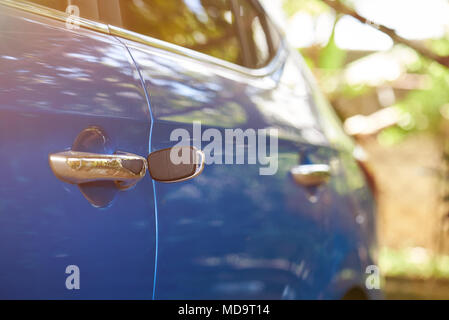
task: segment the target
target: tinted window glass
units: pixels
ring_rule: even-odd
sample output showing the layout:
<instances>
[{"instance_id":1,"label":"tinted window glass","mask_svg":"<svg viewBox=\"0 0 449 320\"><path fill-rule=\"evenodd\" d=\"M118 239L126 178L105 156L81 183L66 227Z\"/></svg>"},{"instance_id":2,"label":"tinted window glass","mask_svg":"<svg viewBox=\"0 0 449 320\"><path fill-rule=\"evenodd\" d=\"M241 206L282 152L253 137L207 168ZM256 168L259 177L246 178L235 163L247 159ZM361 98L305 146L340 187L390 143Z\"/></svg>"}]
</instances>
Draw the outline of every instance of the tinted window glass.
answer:
<instances>
[{"instance_id":1,"label":"tinted window glass","mask_svg":"<svg viewBox=\"0 0 449 320\"><path fill-rule=\"evenodd\" d=\"M28 1L50 8L55 9L59 11L66 12L69 14L78 15L81 17L92 20L99 20L97 1L91 0L28 0ZM75 6L78 8L79 12L74 11L73 8L70 8L69 5Z\"/></svg>"},{"instance_id":2,"label":"tinted window glass","mask_svg":"<svg viewBox=\"0 0 449 320\"><path fill-rule=\"evenodd\" d=\"M265 66L275 54L279 43L279 36L271 24L257 4L250 0L87 0L30 0L35 3L65 12L69 4L78 6L81 17L115 25L134 32L149 36L200 52L237 64L252 68L259 68Z\"/></svg>"},{"instance_id":3,"label":"tinted window glass","mask_svg":"<svg viewBox=\"0 0 449 320\"><path fill-rule=\"evenodd\" d=\"M68 1L66 0L29 0L29 2L31 2L47 7L55 9L61 11L65 11L68 5Z\"/></svg>"},{"instance_id":4,"label":"tinted window glass","mask_svg":"<svg viewBox=\"0 0 449 320\"><path fill-rule=\"evenodd\" d=\"M160 0L121 0L120 7L123 28L175 44L238 64L242 64L242 54L236 27L235 17L229 0L178 0L174 1Z\"/></svg>"}]
</instances>

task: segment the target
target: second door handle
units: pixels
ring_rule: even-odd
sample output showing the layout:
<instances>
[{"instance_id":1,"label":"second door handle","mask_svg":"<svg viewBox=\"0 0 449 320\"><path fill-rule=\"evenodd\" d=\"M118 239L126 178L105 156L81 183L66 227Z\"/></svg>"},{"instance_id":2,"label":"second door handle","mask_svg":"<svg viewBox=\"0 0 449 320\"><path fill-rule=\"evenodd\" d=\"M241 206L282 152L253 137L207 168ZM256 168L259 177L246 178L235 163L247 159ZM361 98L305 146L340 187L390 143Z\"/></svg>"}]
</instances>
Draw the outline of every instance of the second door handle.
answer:
<instances>
[{"instance_id":1,"label":"second door handle","mask_svg":"<svg viewBox=\"0 0 449 320\"><path fill-rule=\"evenodd\" d=\"M293 167L290 172L295 182L301 185L308 187L317 186L327 182L331 176L331 169L329 165L325 164L304 164Z\"/></svg>"}]
</instances>

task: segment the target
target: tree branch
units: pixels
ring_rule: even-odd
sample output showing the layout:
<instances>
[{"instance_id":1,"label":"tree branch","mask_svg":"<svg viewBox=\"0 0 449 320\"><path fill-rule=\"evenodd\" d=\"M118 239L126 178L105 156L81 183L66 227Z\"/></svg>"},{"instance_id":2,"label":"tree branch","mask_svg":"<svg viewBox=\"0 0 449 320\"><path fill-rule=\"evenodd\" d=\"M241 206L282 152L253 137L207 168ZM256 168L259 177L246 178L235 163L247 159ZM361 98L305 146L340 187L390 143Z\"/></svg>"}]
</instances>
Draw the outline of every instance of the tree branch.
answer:
<instances>
[{"instance_id":1,"label":"tree branch","mask_svg":"<svg viewBox=\"0 0 449 320\"><path fill-rule=\"evenodd\" d=\"M351 8L343 4L337 0L321 0L325 3L336 11L336 12L351 16L356 19L363 23L368 24L376 28L382 32L390 36L395 42L403 44L413 49L423 56L435 61L444 66L449 68L449 56L440 56L436 54L427 48L422 46L417 43L401 37L392 29L385 26L377 24L361 16Z\"/></svg>"}]
</instances>

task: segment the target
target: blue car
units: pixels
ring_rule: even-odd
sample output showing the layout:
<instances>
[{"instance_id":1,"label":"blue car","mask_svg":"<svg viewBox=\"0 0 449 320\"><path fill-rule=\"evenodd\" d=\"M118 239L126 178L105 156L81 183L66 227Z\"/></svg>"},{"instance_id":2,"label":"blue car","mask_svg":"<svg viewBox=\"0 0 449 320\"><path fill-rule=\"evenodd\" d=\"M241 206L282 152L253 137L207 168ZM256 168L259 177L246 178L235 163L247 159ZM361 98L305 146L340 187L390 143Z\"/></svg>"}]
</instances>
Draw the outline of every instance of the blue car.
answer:
<instances>
[{"instance_id":1,"label":"blue car","mask_svg":"<svg viewBox=\"0 0 449 320\"><path fill-rule=\"evenodd\" d=\"M300 54L288 46L284 36L256 0L46 0L24 1L0 0L0 156L2 160L0 190L0 299L328 299L381 297L376 280L375 200L367 177L354 156L354 143L344 133L329 104L318 89ZM185 152L192 163L177 164L172 161L173 150Z\"/></svg>"}]
</instances>

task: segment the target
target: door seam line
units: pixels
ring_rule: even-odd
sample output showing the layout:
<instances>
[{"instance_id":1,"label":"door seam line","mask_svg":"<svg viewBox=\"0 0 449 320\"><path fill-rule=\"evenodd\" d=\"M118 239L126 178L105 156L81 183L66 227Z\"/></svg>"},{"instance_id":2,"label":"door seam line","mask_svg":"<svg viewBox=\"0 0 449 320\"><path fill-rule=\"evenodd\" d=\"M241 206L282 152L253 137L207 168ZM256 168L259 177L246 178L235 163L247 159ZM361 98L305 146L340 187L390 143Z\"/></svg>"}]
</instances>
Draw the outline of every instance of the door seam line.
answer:
<instances>
[{"instance_id":1,"label":"door seam line","mask_svg":"<svg viewBox=\"0 0 449 320\"><path fill-rule=\"evenodd\" d=\"M140 80L141 84L143 88L149 111L151 123L150 126L149 141L148 152L151 153L152 147L152 136L154 123L154 119L152 111L148 92L146 87L145 82L139 68L134 58L126 44L119 37L113 36L115 38L124 46L128 53L135 67ZM155 228L155 255L154 268L153 287L152 300L155 300L156 286L157 275L158 255L158 240L159 236L158 227L158 210L156 192L156 187L155 180L151 178L153 188L154 206Z\"/></svg>"}]
</instances>

